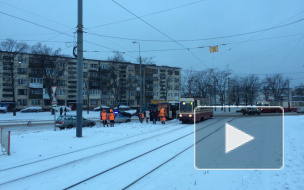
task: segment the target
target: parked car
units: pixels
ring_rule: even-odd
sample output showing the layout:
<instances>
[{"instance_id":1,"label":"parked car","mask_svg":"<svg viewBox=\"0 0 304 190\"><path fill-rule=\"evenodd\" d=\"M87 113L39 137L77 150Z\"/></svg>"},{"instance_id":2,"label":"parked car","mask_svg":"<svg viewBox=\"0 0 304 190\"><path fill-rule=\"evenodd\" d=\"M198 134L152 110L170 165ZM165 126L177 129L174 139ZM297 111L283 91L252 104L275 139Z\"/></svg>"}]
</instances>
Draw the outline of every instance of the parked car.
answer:
<instances>
[{"instance_id":1,"label":"parked car","mask_svg":"<svg viewBox=\"0 0 304 190\"><path fill-rule=\"evenodd\" d=\"M27 107L29 108L21 109L20 112L23 113L38 112L42 112L43 111L42 107Z\"/></svg>"},{"instance_id":2,"label":"parked car","mask_svg":"<svg viewBox=\"0 0 304 190\"><path fill-rule=\"evenodd\" d=\"M0 107L0 113L6 113L7 112L7 108L5 107Z\"/></svg>"},{"instance_id":3,"label":"parked car","mask_svg":"<svg viewBox=\"0 0 304 190\"><path fill-rule=\"evenodd\" d=\"M117 115L118 113L124 116L131 117L132 117L132 114L125 111L119 110L114 110L114 114Z\"/></svg>"},{"instance_id":4,"label":"parked car","mask_svg":"<svg viewBox=\"0 0 304 190\"><path fill-rule=\"evenodd\" d=\"M250 115L254 115L255 114L260 115L261 111L256 108L245 108L247 109L243 110L243 115L247 115L246 114Z\"/></svg>"},{"instance_id":5,"label":"parked car","mask_svg":"<svg viewBox=\"0 0 304 190\"><path fill-rule=\"evenodd\" d=\"M58 107L55 109L57 113L58 111L59 113L60 109L62 107L63 111L63 114L66 107L67 112L69 112L73 110L69 107L65 106L61 106L60 107ZM52 112L52 109L51 110Z\"/></svg>"},{"instance_id":6,"label":"parked car","mask_svg":"<svg viewBox=\"0 0 304 190\"><path fill-rule=\"evenodd\" d=\"M237 113L242 113L246 110L243 108L239 110L236 110Z\"/></svg>"},{"instance_id":7,"label":"parked car","mask_svg":"<svg viewBox=\"0 0 304 190\"><path fill-rule=\"evenodd\" d=\"M297 113L304 113L304 108L298 108L297 111Z\"/></svg>"},{"instance_id":8,"label":"parked car","mask_svg":"<svg viewBox=\"0 0 304 190\"><path fill-rule=\"evenodd\" d=\"M99 106L93 109L95 111L102 111L104 108L108 114L110 110L110 107L102 105L100 106Z\"/></svg>"},{"instance_id":9,"label":"parked car","mask_svg":"<svg viewBox=\"0 0 304 190\"><path fill-rule=\"evenodd\" d=\"M56 123L56 127L61 128L59 129L70 128L76 127L77 123L77 117L74 115L67 115L65 116L59 116L57 119ZM82 118L82 127L87 126L91 127L96 125L96 122L88 119Z\"/></svg>"}]
</instances>

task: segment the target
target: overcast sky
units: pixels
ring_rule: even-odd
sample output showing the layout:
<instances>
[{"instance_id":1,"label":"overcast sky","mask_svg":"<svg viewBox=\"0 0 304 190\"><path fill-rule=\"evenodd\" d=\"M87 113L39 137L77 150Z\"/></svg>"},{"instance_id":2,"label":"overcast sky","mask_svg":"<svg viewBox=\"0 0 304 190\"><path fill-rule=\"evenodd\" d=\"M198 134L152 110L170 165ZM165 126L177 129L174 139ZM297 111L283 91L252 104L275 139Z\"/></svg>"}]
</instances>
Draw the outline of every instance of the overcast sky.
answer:
<instances>
[{"instance_id":1,"label":"overcast sky","mask_svg":"<svg viewBox=\"0 0 304 190\"><path fill-rule=\"evenodd\" d=\"M186 70L190 69L201 70L208 68L229 68L235 75L244 76L248 74L262 74L283 73L293 79L292 85L304 82L304 0L272 0L262 1L254 0L164 0L115 0L84 0L83 8L84 40L84 57L90 59L97 59L104 60L113 55L113 51L125 52L125 60L135 63L138 56L138 44L131 44L135 40L141 43L141 57L153 57L158 65L165 65L179 67ZM1 25L0 36L1 41L10 37L17 40L27 40L30 45L43 41L48 45L54 48L61 48L64 54L72 55L72 47L76 43L77 9L77 0L0 0L0 21ZM218 45L219 52L210 54L209 46ZM131 12L145 21L135 19ZM25 19L21 20L13 17ZM66 35L58 32L64 32Z\"/></svg>"}]
</instances>

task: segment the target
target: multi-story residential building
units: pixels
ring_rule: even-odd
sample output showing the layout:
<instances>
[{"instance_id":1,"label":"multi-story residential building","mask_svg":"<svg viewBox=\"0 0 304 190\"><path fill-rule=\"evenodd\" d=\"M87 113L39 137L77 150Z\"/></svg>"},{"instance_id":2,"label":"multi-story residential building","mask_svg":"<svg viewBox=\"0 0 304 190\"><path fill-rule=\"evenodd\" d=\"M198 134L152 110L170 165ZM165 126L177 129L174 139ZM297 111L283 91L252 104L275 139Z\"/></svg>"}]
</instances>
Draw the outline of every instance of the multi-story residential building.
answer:
<instances>
[{"instance_id":1,"label":"multi-story residential building","mask_svg":"<svg viewBox=\"0 0 304 190\"><path fill-rule=\"evenodd\" d=\"M56 98L59 105L76 105L77 67L77 59L69 57L55 57L43 55L27 54L29 53L16 54L0 51L0 102L10 104L15 101L17 110L32 106L40 106L46 109L51 109L50 86L57 86ZM140 84L139 69L139 64L127 62L120 62L85 59L83 61L83 108L86 110L87 106L91 109L100 105L106 105L114 108L118 103L135 107L139 107L139 88ZM168 101L179 100L180 96L181 75L180 68L175 67L151 65L142 65L143 69L143 103L149 103L153 100L163 100ZM14 99L13 90L15 94L15 100Z\"/></svg>"}]
</instances>

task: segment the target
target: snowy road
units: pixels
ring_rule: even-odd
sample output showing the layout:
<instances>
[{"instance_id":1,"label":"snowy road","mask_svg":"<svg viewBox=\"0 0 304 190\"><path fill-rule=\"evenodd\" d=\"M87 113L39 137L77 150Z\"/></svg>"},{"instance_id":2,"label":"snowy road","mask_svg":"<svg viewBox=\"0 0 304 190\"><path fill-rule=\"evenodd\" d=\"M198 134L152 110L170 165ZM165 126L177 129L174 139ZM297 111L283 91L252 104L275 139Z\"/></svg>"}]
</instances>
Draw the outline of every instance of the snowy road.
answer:
<instances>
[{"instance_id":1,"label":"snowy road","mask_svg":"<svg viewBox=\"0 0 304 190\"><path fill-rule=\"evenodd\" d=\"M166 125L140 124L136 122L125 124L120 124L113 128L104 128L96 127L83 129L84 138L75 138L75 130L51 131L43 129L39 132L27 132L12 136L12 156L0 156L0 189L61 189L69 187L79 182L84 182L72 187L72 189L121 189L131 184L130 189L249 189L254 189L266 187L273 189L303 189L304 165L303 167L304 153L301 138L304 133L304 116L290 116L285 118L285 166L283 170L275 171L199 171L194 168L193 146L193 125L182 124L178 121L169 121ZM228 121L234 118L230 117L224 118L217 117L198 124L202 133L208 134L223 124L218 120ZM138 183L131 183L139 179ZM183 150L182 154L175 156ZM235 118L236 121L243 118Z\"/></svg>"}]
</instances>

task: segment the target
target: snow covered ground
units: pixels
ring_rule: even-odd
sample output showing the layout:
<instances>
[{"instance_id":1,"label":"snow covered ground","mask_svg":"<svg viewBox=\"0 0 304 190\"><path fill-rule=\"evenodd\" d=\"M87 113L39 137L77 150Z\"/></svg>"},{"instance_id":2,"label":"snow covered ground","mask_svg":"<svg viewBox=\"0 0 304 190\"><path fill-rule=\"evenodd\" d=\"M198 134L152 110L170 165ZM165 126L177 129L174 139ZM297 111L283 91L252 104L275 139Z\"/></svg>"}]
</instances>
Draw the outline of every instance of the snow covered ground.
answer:
<instances>
[{"instance_id":1,"label":"snow covered ground","mask_svg":"<svg viewBox=\"0 0 304 190\"><path fill-rule=\"evenodd\" d=\"M1 155L0 158L0 184L12 179L40 171L45 168L49 168L66 163L66 168L62 169L67 176L63 178L56 172L43 173L25 180L16 181L9 184L0 185L0 189L22 189L26 188L33 189L61 189L78 180L82 180L85 176L94 175L96 171L100 171L140 154L145 151L193 131L193 125L181 124L178 120L168 121L166 125L156 124L141 124L136 121L129 123L116 124L114 128L105 128L97 126L92 128L83 128L83 138L75 138L75 129L70 129L59 131L54 131L35 128L31 131L12 133L11 140L11 156ZM304 145L303 141L304 131L304 115L297 116L285 116L284 168L280 170L269 171L265 170L249 171L244 170L234 171L199 171L194 168L193 148L189 149L144 178L140 182L133 185L130 189L304 189ZM168 148L159 150L151 155L154 162L149 166L137 165L135 161L133 165L102 177L103 185L98 187L102 188L107 184L114 189L120 189L115 183L123 182L134 176L139 175L133 168L135 167L145 173L147 168L157 163L161 163L160 158L165 159L188 146L193 142L193 135L188 135L184 140L172 145ZM50 113L40 113L38 118L35 112L31 114L17 114L18 119L54 119ZM6 171L4 169L53 157L54 157L54 158L31 165ZM94 183L86 183L76 189L89 189L94 187ZM88 115L83 116L87 118L99 117L99 112L92 112ZM206 124L214 122L219 119L206 120ZM76 160L82 158L86 160L80 164ZM82 173L85 169L91 167L90 172ZM5 121L5 115L0 115L0 120ZM108 154L98 155L101 151ZM163 133L164 134L156 138L155 136ZM6 117L7 121L13 118ZM123 178L122 172L127 175ZM77 172L72 171L78 167ZM65 153L75 152L70 155ZM67 155L55 157L63 154Z\"/></svg>"}]
</instances>

